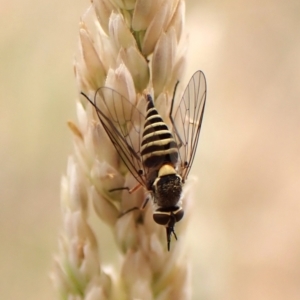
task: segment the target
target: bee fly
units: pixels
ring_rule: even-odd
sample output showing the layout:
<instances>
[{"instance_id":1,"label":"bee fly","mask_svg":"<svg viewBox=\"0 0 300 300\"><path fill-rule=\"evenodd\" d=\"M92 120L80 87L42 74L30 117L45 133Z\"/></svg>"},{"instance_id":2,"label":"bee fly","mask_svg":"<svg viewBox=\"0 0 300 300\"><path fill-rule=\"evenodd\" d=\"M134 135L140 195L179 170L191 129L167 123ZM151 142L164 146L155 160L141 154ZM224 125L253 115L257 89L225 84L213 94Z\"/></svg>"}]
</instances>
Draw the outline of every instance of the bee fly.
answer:
<instances>
[{"instance_id":1,"label":"bee fly","mask_svg":"<svg viewBox=\"0 0 300 300\"><path fill-rule=\"evenodd\" d=\"M178 82L175 86L169 116L171 130L159 114L150 95L146 95L146 110L145 114L138 109L135 104L110 88L104 87L98 89L92 102L82 91L81 94L94 106L100 121L122 160L139 184L128 192L134 192L138 187L143 186L152 196L155 208L153 218L155 222L166 227L167 245L169 250L172 233L177 240L174 229L175 223L180 221L184 214L181 204L182 189L191 168L195 155L201 128L206 99L206 83L205 76L201 71L197 71L190 80L186 88L177 108L175 108L175 94ZM145 208L148 198L143 205Z\"/></svg>"}]
</instances>

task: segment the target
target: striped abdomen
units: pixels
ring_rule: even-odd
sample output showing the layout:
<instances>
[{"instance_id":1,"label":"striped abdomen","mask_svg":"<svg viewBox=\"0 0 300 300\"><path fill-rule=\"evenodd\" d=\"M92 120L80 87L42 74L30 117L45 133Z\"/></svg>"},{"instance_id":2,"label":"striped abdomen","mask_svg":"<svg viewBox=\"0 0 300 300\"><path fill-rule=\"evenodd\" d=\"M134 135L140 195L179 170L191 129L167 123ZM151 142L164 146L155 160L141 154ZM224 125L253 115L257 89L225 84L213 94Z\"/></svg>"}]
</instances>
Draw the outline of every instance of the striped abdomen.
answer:
<instances>
[{"instance_id":1,"label":"striped abdomen","mask_svg":"<svg viewBox=\"0 0 300 300\"><path fill-rule=\"evenodd\" d=\"M153 100L149 94L147 97L148 102L143 134L141 146L141 154L144 166L148 168L159 168L163 165L167 163L171 163L175 167L178 160L178 150L177 145L174 139L172 134L154 106Z\"/></svg>"}]
</instances>

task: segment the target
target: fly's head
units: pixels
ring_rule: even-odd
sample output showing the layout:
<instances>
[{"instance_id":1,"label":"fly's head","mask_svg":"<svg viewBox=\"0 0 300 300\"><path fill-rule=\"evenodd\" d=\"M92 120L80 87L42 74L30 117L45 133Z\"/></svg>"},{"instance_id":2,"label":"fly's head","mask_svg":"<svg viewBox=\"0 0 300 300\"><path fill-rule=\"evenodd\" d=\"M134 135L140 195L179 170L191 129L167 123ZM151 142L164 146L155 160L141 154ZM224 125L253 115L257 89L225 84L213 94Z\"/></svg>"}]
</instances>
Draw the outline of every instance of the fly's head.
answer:
<instances>
[{"instance_id":1,"label":"fly's head","mask_svg":"<svg viewBox=\"0 0 300 300\"><path fill-rule=\"evenodd\" d=\"M175 223L180 221L183 218L184 212L180 204L180 200L182 192L182 178L178 175L173 167L169 165L165 165L161 167L158 173L158 176L155 180L152 187L154 202L157 207L153 214L153 218L155 222L166 227L166 233L167 237L168 249L169 251L170 245L171 235L173 234L177 240L177 237L174 230Z\"/></svg>"},{"instance_id":2,"label":"fly's head","mask_svg":"<svg viewBox=\"0 0 300 300\"><path fill-rule=\"evenodd\" d=\"M167 241L168 251L170 250L171 234L172 236L172 233L177 241L177 237L175 231L174 232L175 223L180 221L183 218L184 212L181 206L177 206L173 207L163 208L162 207L157 209L153 214L153 218L155 222L166 227L166 233Z\"/></svg>"}]
</instances>

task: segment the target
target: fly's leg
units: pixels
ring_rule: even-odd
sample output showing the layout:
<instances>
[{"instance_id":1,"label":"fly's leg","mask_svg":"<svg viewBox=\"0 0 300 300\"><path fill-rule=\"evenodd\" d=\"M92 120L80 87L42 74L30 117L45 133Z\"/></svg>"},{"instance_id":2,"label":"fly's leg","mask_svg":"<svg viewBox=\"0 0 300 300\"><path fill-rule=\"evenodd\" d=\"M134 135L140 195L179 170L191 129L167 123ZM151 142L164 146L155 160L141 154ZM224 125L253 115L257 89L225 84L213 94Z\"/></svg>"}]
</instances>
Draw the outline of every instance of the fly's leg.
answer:
<instances>
[{"instance_id":1,"label":"fly's leg","mask_svg":"<svg viewBox=\"0 0 300 300\"><path fill-rule=\"evenodd\" d=\"M145 197L147 198L145 199L142 206L140 207L135 207L131 208L120 214L119 218L125 215L126 214L131 212L135 210L143 211L147 204L149 200L149 197Z\"/></svg>"},{"instance_id":2,"label":"fly's leg","mask_svg":"<svg viewBox=\"0 0 300 300\"><path fill-rule=\"evenodd\" d=\"M122 187L109 190L109 192L111 192L123 190L127 190L129 194L131 194L136 191L143 186L141 184L137 184L137 185L130 189L129 187ZM147 196L143 203L141 207L136 207L138 206L133 207L122 213L121 213L119 217L121 217L126 214L130 212L136 210L138 210L143 211L146 206L149 200L149 196L148 198Z\"/></svg>"},{"instance_id":3,"label":"fly's leg","mask_svg":"<svg viewBox=\"0 0 300 300\"><path fill-rule=\"evenodd\" d=\"M134 192L140 188L141 186L141 184L137 184L136 186L130 189L129 187L125 187L115 188L108 191L111 192L122 190L127 190L129 193L130 194Z\"/></svg>"}]
</instances>

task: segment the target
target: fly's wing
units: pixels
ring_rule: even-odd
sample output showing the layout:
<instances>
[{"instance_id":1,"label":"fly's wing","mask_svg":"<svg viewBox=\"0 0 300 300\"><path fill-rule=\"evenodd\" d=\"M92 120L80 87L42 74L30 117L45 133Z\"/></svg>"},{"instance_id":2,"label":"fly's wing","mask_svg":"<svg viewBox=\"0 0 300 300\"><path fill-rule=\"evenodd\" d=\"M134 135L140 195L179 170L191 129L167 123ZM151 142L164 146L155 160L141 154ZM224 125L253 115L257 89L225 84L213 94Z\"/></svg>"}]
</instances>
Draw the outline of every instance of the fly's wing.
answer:
<instances>
[{"instance_id":1,"label":"fly's wing","mask_svg":"<svg viewBox=\"0 0 300 300\"><path fill-rule=\"evenodd\" d=\"M96 92L93 104L96 110L98 117L119 155L128 169L139 183L146 187L146 185L143 166L140 153L141 137L141 132L143 128L145 120L145 116L136 108L134 104L114 90L106 87L102 87Z\"/></svg>"},{"instance_id":2,"label":"fly's wing","mask_svg":"<svg viewBox=\"0 0 300 300\"><path fill-rule=\"evenodd\" d=\"M206 92L207 90L205 77L202 71L197 71L190 80L186 88L177 108L174 108L174 99L173 99L170 113L170 117L173 127L173 134L178 146L179 158L178 172L182 177L184 183L192 166L192 165L196 151L202 123L206 99Z\"/></svg>"}]
</instances>

